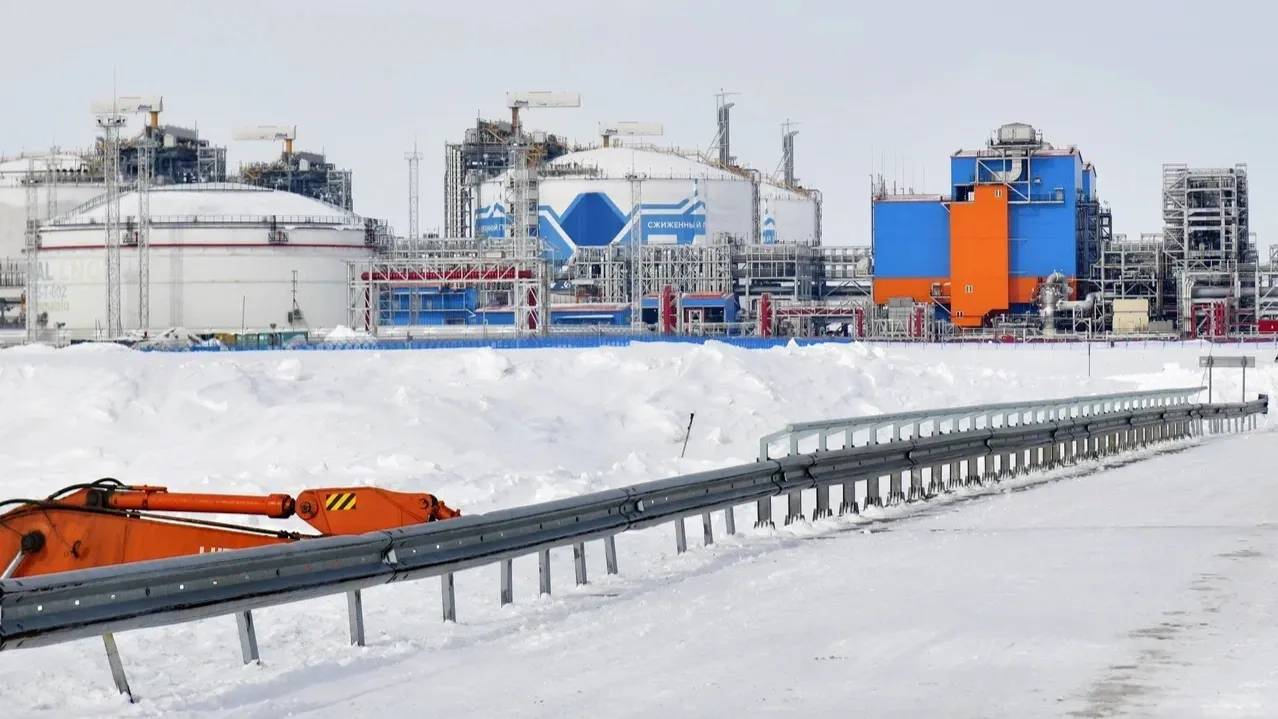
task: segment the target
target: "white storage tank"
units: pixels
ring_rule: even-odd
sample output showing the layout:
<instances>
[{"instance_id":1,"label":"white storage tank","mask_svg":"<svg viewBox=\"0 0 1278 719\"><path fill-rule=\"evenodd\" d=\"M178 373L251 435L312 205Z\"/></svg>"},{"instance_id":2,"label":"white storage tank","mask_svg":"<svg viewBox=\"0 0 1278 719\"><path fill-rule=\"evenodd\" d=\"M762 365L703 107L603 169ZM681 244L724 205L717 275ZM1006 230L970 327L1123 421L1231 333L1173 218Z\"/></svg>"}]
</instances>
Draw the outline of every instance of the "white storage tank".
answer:
<instances>
[{"instance_id":1,"label":"white storage tank","mask_svg":"<svg viewBox=\"0 0 1278 719\"><path fill-rule=\"evenodd\" d=\"M180 327L196 332L287 327L294 300L293 281L296 272L296 301L309 328L333 327L347 323L348 261L370 259L373 249L363 219L341 208L297 194L234 183L169 185L151 190L149 331ZM40 311L48 314L48 327L61 323L73 336L106 327L105 241L106 207L102 197L42 229ZM123 329L138 329L137 194L129 191L120 197L120 214L123 231L121 285Z\"/></svg>"},{"instance_id":2,"label":"white storage tank","mask_svg":"<svg viewBox=\"0 0 1278 719\"><path fill-rule=\"evenodd\" d=\"M0 158L0 265L7 258L17 260L25 248L27 213L27 198L26 179L33 163L37 182L37 218L45 219L48 199L47 172L51 164L57 175L55 197L56 213L63 214L103 193L106 189L100 178L88 175L88 164L83 156L72 153L62 153L51 157L44 153L37 153L34 158L18 157Z\"/></svg>"},{"instance_id":3,"label":"white storage tank","mask_svg":"<svg viewBox=\"0 0 1278 719\"><path fill-rule=\"evenodd\" d=\"M639 175L643 225L641 236L649 243L698 244L725 233L749 241L758 235L755 184L747 174L730 171L672 151L615 146L568 153L544 166L538 188L540 213L539 232L555 259L567 260L577 247L595 247L628 242L634 216L630 175ZM505 236L507 193L505 175L480 184L476 201L475 231L493 237Z\"/></svg>"},{"instance_id":4,"label":"white storage tank","mask_svg":"<svg viewBox=\"0 0 1278 719\"><path fill-rule=\"evenodd\" d=\"M766 244L804 244L815 245L821 242L819 195L812 191L800 191L770 183L764 183L760 192L762 232L761 241Z\"/></svg>"}]
</instances>

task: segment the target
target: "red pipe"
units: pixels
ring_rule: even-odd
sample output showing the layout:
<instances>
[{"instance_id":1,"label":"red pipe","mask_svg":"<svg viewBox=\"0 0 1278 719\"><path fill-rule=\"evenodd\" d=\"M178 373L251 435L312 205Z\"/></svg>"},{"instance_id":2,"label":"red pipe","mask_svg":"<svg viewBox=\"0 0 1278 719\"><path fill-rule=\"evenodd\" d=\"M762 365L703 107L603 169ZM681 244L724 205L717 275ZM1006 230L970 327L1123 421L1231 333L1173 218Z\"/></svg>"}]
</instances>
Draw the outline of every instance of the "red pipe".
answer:
<instances>
[{"instance_id":1,"label":"red pipe","mask_svg":"<svg viewBox=\"0 0 1278 719\"><path fill-rule=\"evenodd\" d=\"M664 285L661 293L660 316L660 322L663 334L674 334L677 328L678 318L674 287L669 285Z\"/></svg>"}]
</instances>

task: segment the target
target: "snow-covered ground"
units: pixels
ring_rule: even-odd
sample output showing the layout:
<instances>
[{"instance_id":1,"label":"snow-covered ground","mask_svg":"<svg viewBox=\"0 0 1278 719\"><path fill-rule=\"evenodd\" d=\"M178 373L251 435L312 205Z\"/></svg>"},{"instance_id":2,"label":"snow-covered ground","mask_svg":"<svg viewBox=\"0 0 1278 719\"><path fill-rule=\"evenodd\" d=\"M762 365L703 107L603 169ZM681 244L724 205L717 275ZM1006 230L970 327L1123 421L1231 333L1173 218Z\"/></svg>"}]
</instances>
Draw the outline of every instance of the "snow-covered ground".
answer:
<instances>
[{"instance_id":1,"label":"snow-covered ground","mask_svg":"<svg viewBox=\"0 0 1278 719\"><path fill-rule=\"evenodd\" d=\"M347 647L344 601L334 597L256 613L264 665L241 667L231 618L117 636L139 704L125 705L110 685L100 641L0 654L0 716L344 716L376 709L398 717L428 711L456 716L673 715L726 716L737 710L815 716L1047 716L1128 714L1139 702L1162 702L1162 716L1198 716L1265 670L1239 641L1263 645L1271 622L1267 595L1250 593L1268 576L1266 513L1278 490L1266 490L1261 467L1278 459L1271 435L1261 433L1026 492L948 505L946 511L856 535L847 519L755 532L675 557L668 526L620 539L621 577L605 577L600 550L591 546L589 586L572 588L570 556L555 554L555 597L535 598L536 559L516 561L516 605L498 608L496 568L477 569L458 576L459 624L440 623L438 586L430 580L366 592L368 648ZM954 347L833 345L752 352L709 343L592 350L140 354L113 347L0 350L0 496L30 496L101 476L192 491L267 493L352 483L433 492L464 512L475 513L754 459L758 437L791 421L973 403L1198 384L1201 347L1157 346L1092 350L1079 347ZM1278 389L1273 348L1257 348L1247 394ZM1217 372L1216 397L1239 398L1238 372ZM678 458L689 414L696 413L686 459ZM1227 466L1239 481L1211 483ZM301 522L253 521L305 530Z\"/></svg>"}]
</instances>

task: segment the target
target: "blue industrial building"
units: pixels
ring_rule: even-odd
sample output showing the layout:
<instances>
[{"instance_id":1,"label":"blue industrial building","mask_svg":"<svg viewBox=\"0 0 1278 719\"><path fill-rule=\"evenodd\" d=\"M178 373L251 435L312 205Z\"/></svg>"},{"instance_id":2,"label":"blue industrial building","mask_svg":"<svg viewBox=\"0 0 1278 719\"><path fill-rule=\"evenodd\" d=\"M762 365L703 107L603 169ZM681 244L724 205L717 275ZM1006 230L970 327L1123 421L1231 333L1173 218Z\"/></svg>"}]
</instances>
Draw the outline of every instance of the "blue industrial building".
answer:
<instances>
[{"instance_id":1,"label":"blue industrial building","mask_svg":"<svg viewBox=\"0 0 1278 719\"><path fill-rule=\"evenodd\" d=\"M1001 127L985 148L952 154L949 192L944 195L892 195L878 187L873 200L872 241L875 262L874 299L881 305L896 297L937 304L941 316L961 326L978 327L996 316L1034 311L1038 288L1047 277L1058 272L1070 279L1072 296L1078 295L1077 280L1088 278L1110 233L1110 213L1098 200L1095 168L1085 161L1077 147L1053 148L1029 125L1015 123Z\"/></svg>"}]
</instances>

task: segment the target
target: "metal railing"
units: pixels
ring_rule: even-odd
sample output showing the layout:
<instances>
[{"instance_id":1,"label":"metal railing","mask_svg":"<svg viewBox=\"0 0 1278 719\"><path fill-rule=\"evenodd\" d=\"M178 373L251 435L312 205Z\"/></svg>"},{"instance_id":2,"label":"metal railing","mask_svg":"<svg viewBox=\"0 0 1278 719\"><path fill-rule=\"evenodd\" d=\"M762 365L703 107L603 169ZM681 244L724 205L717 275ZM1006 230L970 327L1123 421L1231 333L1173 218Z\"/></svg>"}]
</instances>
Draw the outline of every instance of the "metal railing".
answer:
<instances>
[{"instance_id":1,"label":"metal railing","mask_svg":"<svg viewBox=\"0 0 1278 719\"><path fill-rule=\"evenodd\" d=\"M252 215L227 214L188 214L184 215L150 215L152 226L174 225L189 226L219 226L238 225L269 226L273 224L289 230L293 225L333 227L364 231L364 226L358 217L351 215ZM43 229L56 230L60 228L75 228L105 226L105 217L68 216ZM126 215L121 218L122 223L137 222L136 215Z\"/></svg>"},{"instance_id":2,"label":"metal railing","mask_svg":"<svg viewBox=\"0 0 1278 719\"><path fill-rule=\"evenodd\" d=\"M562 500L358 536L307 539L296 543L144 562L0 581L0 651L102 636L117 689L133 698L112 632L184 623L229 614L236 615L243 659L247 664L260 658L251 610L345 592L351 644L365 644L362 590L396 581L441 577L443 619L456 620L455 572L500 563L500 603L512 603L513 558L537 554L541 593L551 593L550 550L572 546L576 584L586 584L586 542L602 539L608 574L618 573L616 535L673 521L677 552L687 551L686 517L701 515L704 543L713 543L711 512L724 511L726 532L736 533L736 506L757 503L757 526L771 525L771 498L812 489L819 491L813 519L829 516L828 489L839 483L845 492L839 513L859 512L856 487L866 484L865 507L927 499L945 492L1200 434L1255 428L1258 414L1267 414L1268 397L1245 404L1192 405L1181 402L1057 418L1035 423L972 428L873 445L795 455L615 489ZM1105 405L1101 398L1080 398L1082 406ZM889 492L884 498L878 482L889 479ZM792 504L787 521L801 516Z\"/></svg>"},{"instance_id":3,"label":"metal railing","mask_svg":"<svg viewBox=\"0 0 1278 719\"><path fill-rule=\"evenodd\" d=\"M943 411L933 409L883 415L793 423L760 439L759 459L767 460L774 445L784 443L787 454L799 454L805 440L816 440L815 451L827 451L831 438L841 438L838 447L851 448L858 434L864 432L863 443L872 445L885 441L893 441L981 427L991 428L1015 424L1030 424L1045 420L1096 415L1139 407L1158 407L1185 403L1208 388L1199 387L1141 391L1042 400L966 406ZM902 434L908 427L908 435Z\"/></svg>"}]
</instances>

